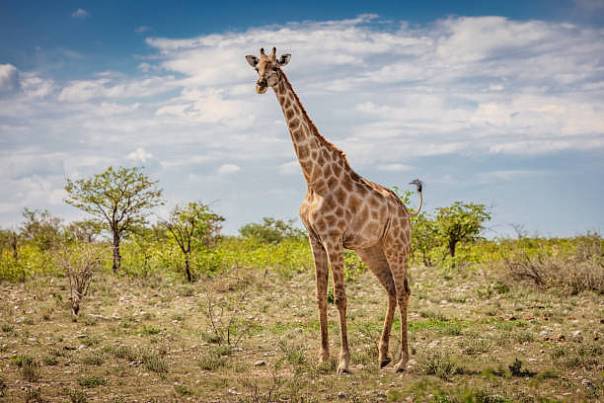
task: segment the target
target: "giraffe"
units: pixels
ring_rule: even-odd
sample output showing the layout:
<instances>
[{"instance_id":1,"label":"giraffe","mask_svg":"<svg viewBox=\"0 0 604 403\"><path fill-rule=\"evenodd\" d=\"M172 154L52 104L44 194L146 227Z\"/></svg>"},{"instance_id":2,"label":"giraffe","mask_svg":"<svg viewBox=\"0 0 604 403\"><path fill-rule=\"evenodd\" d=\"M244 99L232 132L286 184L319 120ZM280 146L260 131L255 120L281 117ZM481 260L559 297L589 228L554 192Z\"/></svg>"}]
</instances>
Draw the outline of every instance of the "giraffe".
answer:
<instances>
[{"instance_id":1,"label":"giraffe","mask_svg":"<svg viewBox=\"0 0 604 403\"><path fill-rule=\"evenodd\" d=\"M356 251L387 292L388 302L384 323L379 345L379 364L382 369L392 361L389 355L389 342L394 315L398 304L400 312L401 333L400 342L400 357L395 366L395 372L405 371L409 357L407 326L407 308L409 303L410 289L407 277L407 269L411 238L410 213L393 191L363 178L351 169L344 153L322 136L308 115L282 69L291 59L291 54L284 54L278 58L274 47L270 56L261 48L259 57L247 55L246 60L257 72L256 92L263 95L270 86L274 91L283 112L299 163L307 185L307 193L300 207L300 217L307 230L315 264L316 294L319 313L321 341L320 362L327 362L330 356L328 336L327 303L328 273L331 266L335 291L335 302L339 315L341 345L337 374L349 373L350 354L346 317L347 303L344 278L343 251L349 249ZM419 213L423 204L422 181L415 180L410 184L416 184L420 197L420 206L415 214Z\"/></svg>"}]
</instances>

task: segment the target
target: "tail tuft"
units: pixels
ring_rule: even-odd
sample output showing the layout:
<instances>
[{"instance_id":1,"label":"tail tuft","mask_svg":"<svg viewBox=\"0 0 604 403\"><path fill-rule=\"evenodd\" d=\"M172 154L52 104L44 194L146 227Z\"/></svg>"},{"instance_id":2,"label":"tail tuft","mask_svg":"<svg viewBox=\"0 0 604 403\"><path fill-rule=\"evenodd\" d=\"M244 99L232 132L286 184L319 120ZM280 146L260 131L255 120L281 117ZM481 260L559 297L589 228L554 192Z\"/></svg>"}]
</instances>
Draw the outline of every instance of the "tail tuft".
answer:
<instances>
[{"instance_id":1,"label":"tail tuft","mask_svg":"<svg viewBox=\"0 0 604 403\"><path fill-rule=\"evenodd\" d=\"M423 187L423 182L419 179L414 179L414 180L409 183L409 184L417 186L416 187L416 189L418 193L422 193Z\"/></svg>"}]
</instances>

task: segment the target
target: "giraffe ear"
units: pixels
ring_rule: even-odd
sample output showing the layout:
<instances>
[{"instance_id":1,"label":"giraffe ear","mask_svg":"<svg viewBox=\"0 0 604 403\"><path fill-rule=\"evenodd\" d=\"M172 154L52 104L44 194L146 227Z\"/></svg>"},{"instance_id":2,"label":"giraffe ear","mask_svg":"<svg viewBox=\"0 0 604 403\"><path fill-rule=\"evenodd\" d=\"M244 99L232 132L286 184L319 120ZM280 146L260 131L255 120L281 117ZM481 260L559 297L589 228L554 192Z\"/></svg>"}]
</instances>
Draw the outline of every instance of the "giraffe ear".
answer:
<instances>
[{"instance_id":1,"label":"giraffe ear","mask_svg":"<svg viewBox=\"0 0 604 403\"><path fill-rule=\"evenodd\" d=\"M257 63L258 65L259 60L256 56L250 55L246 55L245 57L248 63L251 67L256 67Z\"/></svg>"},{"instance_id":2,"label":"giraffe ear","mask_svg":"<svg viewBox=\"0 0 604 403\"><path fill-rule=\"evenodd\" d=\"M291 58L291 54L284 54L279 58L278 62L280 66L284 66L288 64Z\"/></svg>"}]
</instances>

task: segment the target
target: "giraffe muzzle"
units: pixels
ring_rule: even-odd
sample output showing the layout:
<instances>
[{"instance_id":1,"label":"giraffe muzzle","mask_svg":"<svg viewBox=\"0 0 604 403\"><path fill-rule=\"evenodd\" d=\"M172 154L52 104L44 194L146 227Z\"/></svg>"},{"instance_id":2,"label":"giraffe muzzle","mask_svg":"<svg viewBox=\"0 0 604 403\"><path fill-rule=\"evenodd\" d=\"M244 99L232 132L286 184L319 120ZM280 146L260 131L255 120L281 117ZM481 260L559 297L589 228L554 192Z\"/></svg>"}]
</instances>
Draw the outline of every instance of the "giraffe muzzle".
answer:
<instances>
[{"instance_id":1,"label":"giraffe muzzle","mask_svg":"<svg viewBox=\"0 0 604 403\"><path fill-rule=\"evenodd\" d=\"M268 87L267 81L265 80L258 80L256 84L256 91L258 94L262 94L266 92Z\"/></svg>"}]
</instances>

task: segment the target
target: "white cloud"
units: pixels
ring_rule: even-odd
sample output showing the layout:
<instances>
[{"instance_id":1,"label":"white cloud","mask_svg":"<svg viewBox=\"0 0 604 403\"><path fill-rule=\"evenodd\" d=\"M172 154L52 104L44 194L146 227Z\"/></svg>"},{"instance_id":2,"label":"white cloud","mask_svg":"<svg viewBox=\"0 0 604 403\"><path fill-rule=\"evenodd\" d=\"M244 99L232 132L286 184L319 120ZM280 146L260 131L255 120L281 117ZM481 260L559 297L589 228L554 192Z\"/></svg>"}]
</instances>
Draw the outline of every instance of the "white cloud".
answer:
<instances>
[{"instance_id":1,"label":"white cloud","mask_svg":"<svg viewBox=\"0 0 604 403\"><path fill-rule=\"evenodd\" d=\"M491 156L546 155L563 151L604 150L604 69L596 55L604 54L604 30L558 22L509 20L501 17L453 17L420 26L362 16L357 19L284 24L180 39L146 38L152 54L141 59L137 73L104 72L63 83L58 79L0 64L0 148L14 154L59 155L69 175L86 175L111 165L153 159L152 172L181 199L199 198L191 189L205 186L229 204L221 181L243 181L245 176L274 167L281 185L292 183L301 178L281 111L273 94L257 95L253 89L257 74L245 63L244 55L274 46L294 56L285 71L319 130L348 154L352 167L388 176L385 172L405 172L419 166L414 159L460 154L484 158ZM57 163L44 158L45 163L34 170L21 166L22 178L11 177L6 169L0 173L0 186L36 195L26 201L44 203L42 194L20 180L49 177L57 189L63 177L56 172ZM218 174L242 172L227 179Z\"/></svg>"},{"instance_id":2,"label":"white cloud","mask_svg":"<svg viewBox=\"0 0 604 403\"><path fill-rule=\"evenodd\" d=\"M158 95L174 89L174 79L170 76L161 76L145 78L135 80L117 77L113 77L110 73L96 79L90 80L77 80L69 82L63 87L58 96L58 101L73 102L81 102L96 99L122 99L148 97Z\"/></svg>"},{"instance_id":3,"label":"white cloud","mask_svg":"<svg viewBox=\"0 0 604 403\"><path fill-rule=\"evenodd\" d=\"M76 9L71 15L73 18L82 19L88 18L90 15L90 13L84 9L80 8Z\"/></svg>"},{"instance_id":4,"label":"white cloud","mask_svg":"<svg viewBox=\"0 0 604 403\"><path fill-rule=\"evenodd\" d=\"M280 164L278 168L280 174L285 175L291 175L300 174L301 172L301 168L299 163L297 160L293 160L286 163Z\"/></svg>"},{"instance_id":5,"label":"white cloud","mask_svg":"<svg viewBox=\"0 0 604 403\"><path fill-rule=\"evenodd\" d=\"M19 85L19 73L16 67L10 64L0 64L0 93L12 91L18 89Z\"/></svg>"},{"instance_id":6,"label":"white cloud","mask_svg":"<svg viewBox=\"0 0 604 403\"><path fill-rule=\"evenodd\" d=\"M153 154L152 154L148 152L143 148L142 147L138 147L138 148L127 155L127 158L132 161L139 162L145 162L150 159L153 158Z\"/></svg>"},{"instance_id":7,"label":"white cloud","mask_svg":"<svg viewBox=\"0 0 604 403\"><path fill-rule=\"evenodd\" d=\"M238 165L234 164L222 164L224 165L220 165L217 171L220 174L230 174L238 172L241 168Z\"/></svg>"},{"instance_id":8,"label":"white cloud","mask_svg":"<svg viewBox=\"0 0 604 403\"><path fill-rule=\"evenodd\" d=\"M206 90L184 89L180 95L167 102L156 111L157 116L170 115L193 122L200 123L208 123L213 124L220 123L232 126L237 126L242 128L249 127L254 120L254 116L250 111L250 106L240 100L226 99L224 91L216 90Z\"/></svg>"},{"instance_id":9,"label":"white cloud","mask_svg":"<svg viewBox=\"0 0 604 403\"><path fill-rule=\"evenodd\" d=\"M378 170L394 172L402 172L409 171L413 169L413 167L409 165L397 163L390 163L388 164L381 164L377 166Z\"/></svg>"}]
</instances>

